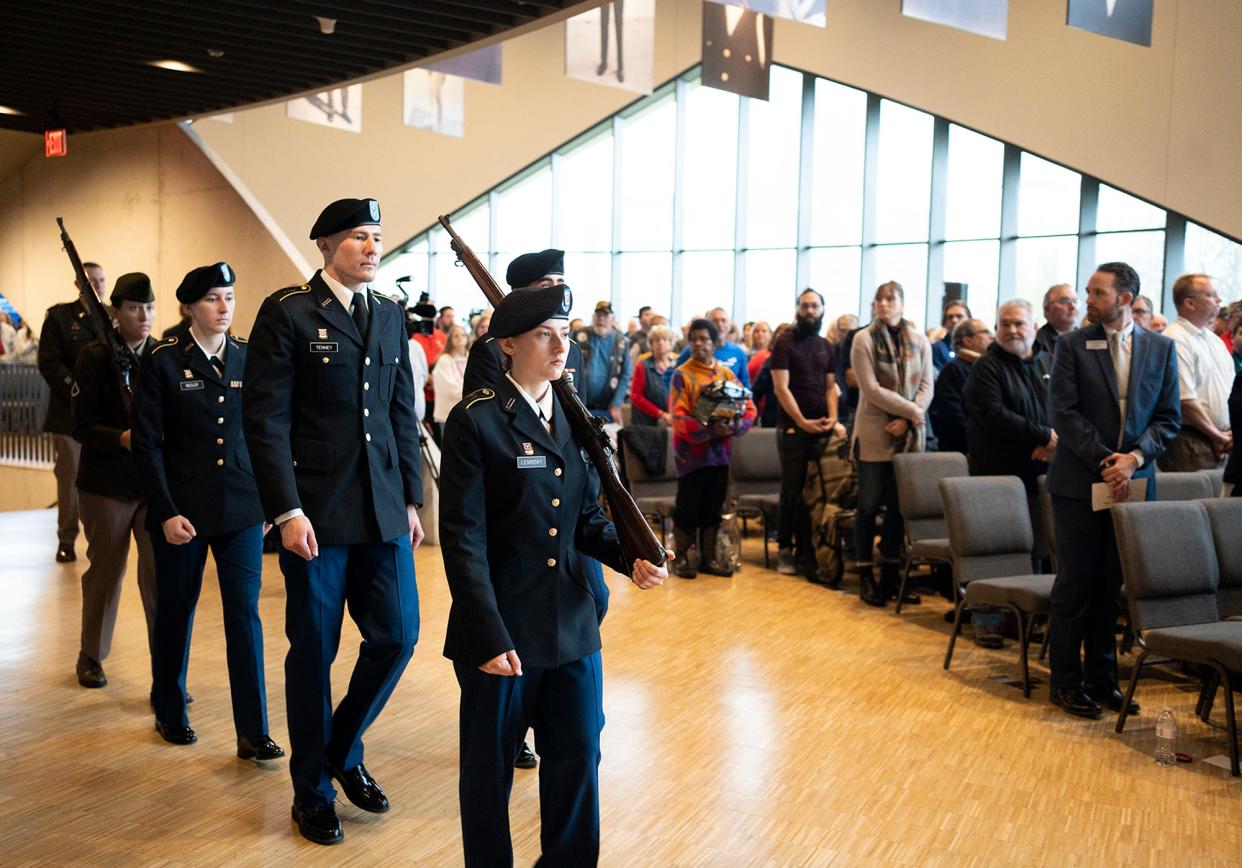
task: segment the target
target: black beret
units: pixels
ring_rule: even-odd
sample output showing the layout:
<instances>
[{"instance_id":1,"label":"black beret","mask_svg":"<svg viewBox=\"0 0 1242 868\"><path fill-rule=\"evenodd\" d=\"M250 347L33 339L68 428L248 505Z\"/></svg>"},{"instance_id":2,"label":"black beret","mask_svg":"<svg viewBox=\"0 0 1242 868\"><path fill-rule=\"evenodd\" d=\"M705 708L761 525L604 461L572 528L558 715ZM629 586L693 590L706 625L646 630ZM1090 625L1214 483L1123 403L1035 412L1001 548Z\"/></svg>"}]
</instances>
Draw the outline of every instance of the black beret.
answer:
<instances>
[{"instance_id":1,"label":"black beret","mask_svg":"<svg viewBox=\"0 0 1242 868\"><path fill-rule=\"evenodd\" d=\"M518 289L506 295L496 307L492 316L487 336L499 338L513 337L529 331L549 319L567 319L572 305L572 294L569 286L561 284L549 287Z\"/></svg>"},{"instance_id":2,"label":"black beret","mask_svg":"<svg viewBox=\"0 0 1242 868\"><path fill-rule=\"evenodd\" d=\"M380 221L380 207L378 201L372 198L357 199L356 198L339 199L325 207L313 225L309 238L313 240L364 225L378 225Z\"/></svg>"},{"instance_id":3,"label":"black beret","mask_svg":"<svg viewBox=\"0 0 1242 868\"><path fill-rule=\"evenodd\" d=\"M135 272L121 275L115 282L110 297L110 302L113 307L118 307L122 301L130 301L142 303L150 303L155 301L150 279L145 273Z\"/></svg>"},{"instance_id":4,"label":"black beret","mask_svg":"<svg viewBox=\"0 0 1242 868\"><path fill-rule=\"evenodd\" d=\"M219 262L212 265L195 268L186 274L176 291L177 300L184 304L191 304L198 301L213 288L233 286L235 282L235 273L226 262Z\"/></svg>"},{"instance_id":5,"label":"black beret","mask_svg":"<svg viewBox=\"0 0 1242 868\"><path fill-rule=\"evenodd\" d=\"M508 267L505 279L512 289L527 287L548 275L564 275L564 251L555 249L546 249L537 253L525 253L515 258Z\"/></svg>"}]
</instances>

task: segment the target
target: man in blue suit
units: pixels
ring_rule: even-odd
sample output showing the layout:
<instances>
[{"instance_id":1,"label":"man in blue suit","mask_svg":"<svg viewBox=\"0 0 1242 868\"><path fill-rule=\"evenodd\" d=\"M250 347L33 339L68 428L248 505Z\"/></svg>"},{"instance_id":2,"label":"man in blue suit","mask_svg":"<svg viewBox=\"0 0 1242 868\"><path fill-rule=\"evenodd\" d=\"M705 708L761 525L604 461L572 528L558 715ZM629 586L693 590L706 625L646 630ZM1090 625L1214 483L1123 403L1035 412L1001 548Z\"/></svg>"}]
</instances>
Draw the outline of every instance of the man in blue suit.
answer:
<instances>
[{"instance_id":1,"label":"man in blue suit","mask_svg":"<svg viewBox=\"0 0 1242 868\"><path fill-rule=\"evenodd\" d=\"M1114 631L1122 576L1110 512L1092 510L1092 487L1103 483L1118 502L1126 499L1133 480L1147 480L1147 498L1153 497L1155 462L1180 430L1176 350L1172 341L1134 325L1130 307L1140 288L1138 273L1126 263L1100 264L1087 285L1088 326L1061 336L1057 344L1050 386L1051 417L1059 441L1048 474L1048 487L1052 496L1059 569L1052 591L1050 633L1051 701L1072 715L1098 719L1104 706L1119 711L1124 698L1117 688Z\"/></svg>"}]
</instances>

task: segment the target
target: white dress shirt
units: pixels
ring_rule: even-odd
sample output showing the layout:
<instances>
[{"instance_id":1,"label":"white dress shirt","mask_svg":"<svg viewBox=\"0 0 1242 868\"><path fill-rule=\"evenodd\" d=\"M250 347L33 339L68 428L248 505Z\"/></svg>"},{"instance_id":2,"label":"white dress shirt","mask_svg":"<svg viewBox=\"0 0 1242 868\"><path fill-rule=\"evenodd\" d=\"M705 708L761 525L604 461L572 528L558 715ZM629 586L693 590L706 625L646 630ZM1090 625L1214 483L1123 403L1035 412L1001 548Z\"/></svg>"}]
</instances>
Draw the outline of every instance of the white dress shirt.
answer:
<instances>
[{"instance_id":1,"label":"white dress shirt","mask_svg":"<svg viewBox=\"0 0 1242 868\"><path fill-rule=\"evenodd\" d=\"M506 377L517 389L519 394L523 397L550 434L552 430L552 419L554 399L550 381L540 397L536 398L532 396L512 377L510 373L506 373Z\"/></svg>"},{"instance_id":2,"label":"white dress shirt","mask_svg":"<svg viewBox=\"0 0 1242 868\"><path fill-rule=\"evenodd\" d=\"M1134 324L1132 320L1119 330L1114 330L1105 326L1105 331L1108 341L1110 354L1115 372L1119 399L1121 421L1118 442L1114 448L1119 449L1124 439L1128 408L1128 390L1131 370ZM1138 469L1146 463L1141 449L1136 449L1129 453L1136 458Z\"/></svg>"},{"instance_id":3,"label":"white dress shirt","mask_svg":"<svg viewBox=\"0 0 1242 868\"><path fill-rule=\"evenodd\" d=\"M1234 365L1228 349L1220 338L1210 328L1197 326L1180 316L1165 330L1165 336L1174 340L1178 356L1179 396L1181 401L1194 400L1202 403L1211 422L1223 433L1231 429L1227 403L1235 375Z\"/></svg>"},{"instance_id":4,"label":"white dress shirt","mask_svg":"<svg viewBox=\"0 0 1242 868\"><path fill-rule=\"evenodd\" d=\"M191 337L210 363L213 358L219 358L222 368L224 368L228 342L225 334L222 333L215 336L219 342L219 348L212 350L204 343L204 339L199 336L192 324L189 331Z\"/></svg>"},{"instance_id":5,"label":"white dress shirt","mask_svg":"<svg viewBox=\"0 0 1242 868\"><path fill-rule=\"evenodd\" d=\"M347 312L352 314L352 303L356 295L360 297L363 304L367 305L367 293L368 287L364 287L356 292L350 289L331 276L325 271L321 271L321 276L325 283Z\"/></svg>"}]
</instances>

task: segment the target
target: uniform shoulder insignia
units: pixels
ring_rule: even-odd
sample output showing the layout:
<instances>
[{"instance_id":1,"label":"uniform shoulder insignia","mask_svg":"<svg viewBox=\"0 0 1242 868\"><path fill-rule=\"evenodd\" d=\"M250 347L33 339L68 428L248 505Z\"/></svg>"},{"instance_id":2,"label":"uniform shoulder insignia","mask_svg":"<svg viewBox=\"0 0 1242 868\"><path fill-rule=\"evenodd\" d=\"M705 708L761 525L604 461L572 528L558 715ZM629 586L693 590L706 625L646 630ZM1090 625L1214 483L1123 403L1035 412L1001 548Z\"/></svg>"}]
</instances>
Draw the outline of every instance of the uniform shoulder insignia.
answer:
<instances>
[{"instance_id":1,"label":"uniform shoulder insignia","mask_svg":"<svg viewBox=\"0 0 1242 868\"><path fill-rule=\"evenodd\" d=\"M239 343L244 344L248 344L248 338L246 337L234 335L235 336L231 336L233 340Z\"/></svg>"},{"instance_id":2,"label":"uniform shoulder insignia","mask_svg":"<svg viewBox=\"0 0 1242 868\"><path fill-rule=\"evenodd\" d=\"M162 349L178 345L178 337L174 336L171 336L158 342L151 350L152 355Z\"/></svg>"},{"instance_id":3,"label":"uniform shoulder insignia","mask_svg":"<svg viewBox=\"0 0 1242 868\"><path fill-rule=\"evenodd\" d=\"M495 392L489 388L481 388L469 394L463 399L466 409L470 409L473 405L482 401L492 400L495 396Z\"/></svg>"},{"instance_id":4,"label":"uniform shoulder insignia","mask_svg":"<svg viewBox=\"0 0 1242 868\"><path fill-rule=\"evenodd\" d=\"M293 296L311 292L310 288L308 284L303 284L299 286L285 288L277 293L278 300L283 301Z\"/></svg>"}]
</instances>

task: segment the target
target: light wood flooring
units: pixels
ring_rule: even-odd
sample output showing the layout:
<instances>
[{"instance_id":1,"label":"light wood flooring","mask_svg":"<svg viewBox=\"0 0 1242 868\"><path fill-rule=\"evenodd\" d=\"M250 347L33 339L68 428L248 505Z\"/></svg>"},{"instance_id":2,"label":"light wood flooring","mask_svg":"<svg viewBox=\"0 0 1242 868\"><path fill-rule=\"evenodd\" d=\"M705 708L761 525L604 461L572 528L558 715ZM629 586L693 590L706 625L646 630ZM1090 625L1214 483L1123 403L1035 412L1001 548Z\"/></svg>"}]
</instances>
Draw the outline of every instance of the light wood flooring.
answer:
<instances>
[{"instance_id":1,"label":"light wood flooring","mask_svg":"<svg viewBox=\"0 0 1242 868\"><path fill-rule=\"evenodd\" d=\"M612 866L711 865L1225 865L1242 861L1242 782L1201 760L1227 751L1224 735L1193 718L1195 686L1170 674L1140 681L1141 714L1117 737L1110 717L1098 722L1074 720L1048 704L1046 683L1027 701L1009 680L1018 674L1016 650L982 651L964 636L950 673L942 671L948 604L936 597L899 615L863 607L856 598L762 569L760 541L746 541L746 570L731 580L703 576L643 593L616 575L604 642L606 726L603 736L602 864ZM0 514L0 809L3 864L92 865L454 865L461 860L457 805L457 686L441 650L449 598L437 548L416 554L423 628L413 661L367 739L366 762L395 805L389 815L373 816L338 801L347 840L323 849L300 839L289 820L291 793L285 761L259 765L235 759L218 590L210 564L198 612L189 675L196 746L170 747L153 732L144 630L131 561L105 690L83 690L74 679L85 542L74 565L55 565L52 511ZM283 690L283 585L274 556L267 556L262 596L271 734L287 747ZM518 770L511 804L517 865L530 865L538 853L537 774ZM1154 713L1166 703L1176 710L1191 764L1162 769L1152 762ZM359 640L348 619L333 681L343 691Z\"/></svg>"}]
</instances>

